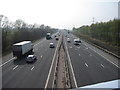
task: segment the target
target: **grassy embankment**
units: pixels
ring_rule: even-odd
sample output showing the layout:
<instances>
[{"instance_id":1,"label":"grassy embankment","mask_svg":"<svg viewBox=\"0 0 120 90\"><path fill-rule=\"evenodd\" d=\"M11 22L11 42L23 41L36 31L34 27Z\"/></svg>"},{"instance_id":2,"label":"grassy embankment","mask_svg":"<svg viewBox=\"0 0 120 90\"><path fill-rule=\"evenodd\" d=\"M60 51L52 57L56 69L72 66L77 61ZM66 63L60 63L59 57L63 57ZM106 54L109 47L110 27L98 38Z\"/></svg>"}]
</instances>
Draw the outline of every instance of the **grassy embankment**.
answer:
<instances>
[{"instance_id":1,"label":"grassy embankment","mask_svg":"<svg viewBox=\"0 0 120 90\"><path fill-rule=\"evenodd\" d=\"M103 22L90 25L91 26L84 26L77 28L73 28L73 34L74 34L90 43L94 44L103 48L119 56L120 56L120 41L119 43L120 37L120 31L118 26L120 26L120 20L117 20L115 19L108 22L104 22L103 24Z\"/></svg>"}]
</instances>

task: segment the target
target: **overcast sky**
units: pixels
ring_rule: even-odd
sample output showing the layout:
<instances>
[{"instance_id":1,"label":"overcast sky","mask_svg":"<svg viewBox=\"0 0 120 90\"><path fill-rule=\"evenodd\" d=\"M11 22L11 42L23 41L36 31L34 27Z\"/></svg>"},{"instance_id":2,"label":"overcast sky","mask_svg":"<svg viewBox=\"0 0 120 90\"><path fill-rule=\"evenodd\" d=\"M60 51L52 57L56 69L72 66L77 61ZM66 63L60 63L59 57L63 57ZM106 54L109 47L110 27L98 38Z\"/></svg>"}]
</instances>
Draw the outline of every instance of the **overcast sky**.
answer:
<instances>
[{"instance_id":1,"label":"overcast sky","mask_svg":"<svg viewBox=\"0 0 120 90\"><path fill-rule=\"evenodd\" d=\"M27 23L32 24L36 23L40 24L44 24L50 26L54 28L58 28L63 29L63 28L70 29L74 26L77 27L79 27L83 25L89 25L92 23L92 19L93 17L95 18L95 22L105 22L111 20L115 18L118 18L118 1L120 0L0 0L0 14L7 16L10 20L10 21L14 21L17 19L21 19L25 21Z\"/></svg>"}]
</instances>

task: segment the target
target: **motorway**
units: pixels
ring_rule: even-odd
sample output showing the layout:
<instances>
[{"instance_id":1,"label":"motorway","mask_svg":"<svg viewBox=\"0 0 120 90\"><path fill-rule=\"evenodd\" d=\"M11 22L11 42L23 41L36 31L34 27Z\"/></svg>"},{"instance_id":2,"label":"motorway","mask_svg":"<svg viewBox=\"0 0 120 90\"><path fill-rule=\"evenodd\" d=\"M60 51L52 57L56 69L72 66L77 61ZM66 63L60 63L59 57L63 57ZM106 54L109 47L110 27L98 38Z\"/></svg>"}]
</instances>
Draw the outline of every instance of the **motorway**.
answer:
<instances>
[{"instance_id":1,"label":"motorway","mask_svg":"<svg viewBox=\"0 0 120 90\"><path fill-rule=\"evenodd\" d=\"M106 55L108 57L104 57L98 49L96 52L94 47L89 44L85 42L84 43L83 39L81 44L77 46L76 44L75 46L73 40L76 38L78 38L72 34L66 34L64 35L66 36L67 35L67 37L65 37L65 42L67 43L67 47L68 49L69 54L71 61L74 73L74 76L76 80L76 86L78 87L87 86L85 85L90 85L103 82L114 80L120 79L120 76L118 75L120 71L120 67L117 65L111 62L111 61L116 60L116 62L119 62L118 59L114 58L111 57L112 60L106 59L109 57L110 59L110 57ZM72 43L68 43L67 42L66 38L70 38L71 42Z\"/></svg>"},{"instance_id":2,"label":"motorway","mask_svg":"<svg viewBox=\"0 0 120 90\"><path fill-rule=\"evenodd\" d=\"M101 82L109 81L113 80L120 79L120 76L118 76L118 71L120 70L117 64L118 60L114 57L110 56L106 54L103 55L103 51L100 51L92 47L95 47L87 43L82 40L82 42L80 46L78 46L74 45L74 41L73 43L74 38L78 38L72 34L68 34L65 32L64 32L64 39L67 46L73 70L75 80L77 88L78 87L94 84ZM55 38L51 39L53 40L49 40L43 39L34 44L34 53L37 57L37 61L31 64L27 64L25 58L26 60L26 57L19 59L14 58L10 59L2 58L4 59L2 67L2 87L5 88L45 88L45 87L49 72L56 48L50 48L49 47L49 43L51 42L55 43L55 45L57 48L58 41L55 40ZM71 42L72 43L68 43L66 40L68 36L70 38ZM67 34L67 37L65 37L66 36ZM108 60L111 59L110 61Z\"/></svg>"},{"instance_id":3,"label":"motorway","mask_svg":"<svg viewBox=\"0 0 120 90\"><path fill-rule=\"evenodd\" d=\"M54 38L52 40L48 40L44 39L39 42L37 42L34 46L34 53L37 57L37 59L34 63L28 64L26 62L26 57L25 57L21 59L12 58L15 60L12 60L4 65L2 67L2 87L5 88L44 88L45 86L49 71L53 57L55 50L55 48L49 48L49 43L51 42L55 43L55 46L57 46L57 44L58 40L57 42Z\"/></svg>"}]
</instances>

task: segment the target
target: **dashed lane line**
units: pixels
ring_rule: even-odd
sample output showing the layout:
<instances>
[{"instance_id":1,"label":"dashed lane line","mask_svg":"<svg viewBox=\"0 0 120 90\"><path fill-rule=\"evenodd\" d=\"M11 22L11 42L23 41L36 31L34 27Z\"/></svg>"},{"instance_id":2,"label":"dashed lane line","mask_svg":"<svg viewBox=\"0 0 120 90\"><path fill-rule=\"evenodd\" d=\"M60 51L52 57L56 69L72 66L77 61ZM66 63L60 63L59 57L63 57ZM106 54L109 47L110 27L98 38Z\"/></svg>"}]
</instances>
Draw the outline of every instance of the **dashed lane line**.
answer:
<instances>
[{"instance_id":1,"label":"dashed lane line","mask_svg":"<svg viewBox=\"0 0 120 90\"><path fill-rule=\"evenodd\" d=\"M57 44L57 47L56 47L54 55L52 61L49 71L48 75L45 86L45 89L46 90L46 88L47 88L50 77L51 72L52 70L53 64L55 60L55 57L58 49L59 41Z\"/></svg>"},{"instance_id":2,"label":"dashed lane line","mask_svg":"<svg viewBox=\"0 0 120 90\"><path fill-rule=\"evenodd\" d=\"M101 65L104 69L104 65L101 64Z\"/></svg>"},{"instance_id":3,"label":"dashed lane line","mask_svg":"<svg viewBox=\"0 0 120 90\"><path fill-rule=\"evenodd\" d=\"M15 59L17 57L14 57L4 63L0 65L0 68L9 62ZM44 41L42 41L38 42L38 43L34 45L34 47L43 42Z\"/></svg>"},{"instance_id":4,"label":"dashed lane line","mask_svg":"<svg viewBox=\"0 0 120 90\"><path fill-rule=\"evenodd\" d=\"M102 57L112 64L119 68L120 70L120 67L118 66L114 63L101 54L96 51L90 47L89 48L95 52Z\"/></svg>"},{"instance_id":5,"label":"dashed lane line","mask_svg":"<svg viewBox=\"0 0 120 90\"><path fill-rule=\"evenodd\" d=\"M33 70L35 66L34 65L31 69L31 72Z\"/></svg>"},{"instance_id":6,"label":"dashed lane line","mask_svg":"<svg viewBox=\"0 0 120 90\"><path fill-rule=\"evenodd\" d=\"M41 59L43 57L41 54Z\"/></svg>"},{"instance_id":7,"label":"dashed lane line","mask_svg":"<svg viewBox=\"0 0 120 90\"><path fill-rule=\"evenodd\" d=\"M86 67L88 67L88 65L89 64L85 63Z\"/></svg>"},{"instance_id":8,"label":"dashed lane line","mask_svg":"<svg viewBox=\"0 0 120 90\"><path fill-rule=\"evenodd\" d=\"M19 66L17 65L12 69L14 70Z\"/></svg>"}]
</instances>

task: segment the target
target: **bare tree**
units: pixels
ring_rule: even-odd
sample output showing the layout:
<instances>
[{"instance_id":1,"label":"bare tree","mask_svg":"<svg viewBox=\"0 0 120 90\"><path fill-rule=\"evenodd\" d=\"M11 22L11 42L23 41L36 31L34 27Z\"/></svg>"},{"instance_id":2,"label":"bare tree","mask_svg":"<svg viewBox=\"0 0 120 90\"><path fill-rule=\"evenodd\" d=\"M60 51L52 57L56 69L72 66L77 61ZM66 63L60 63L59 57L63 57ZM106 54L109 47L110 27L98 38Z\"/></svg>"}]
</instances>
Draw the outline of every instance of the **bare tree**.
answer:
<instances>
[{"instance_id":1,"label":"bare tree","mask_svg":"<svg viewBox=\"0 0 120 90\"><path fill-rule=\"evenodd\" d=\"M17 19L14 24L15 28L17 28L19 31L20 27L21 29L24 23L24 21L19 19Z\"/></svg>"}]
</instances>

